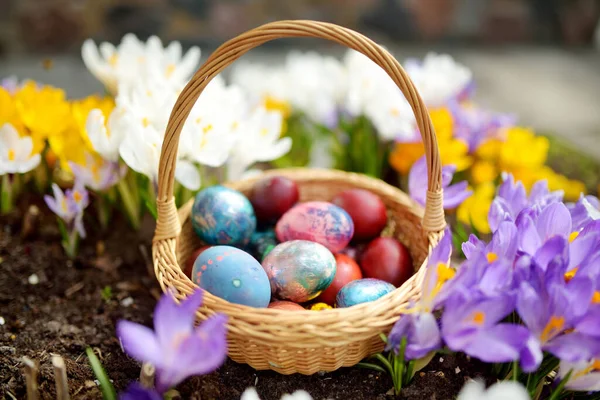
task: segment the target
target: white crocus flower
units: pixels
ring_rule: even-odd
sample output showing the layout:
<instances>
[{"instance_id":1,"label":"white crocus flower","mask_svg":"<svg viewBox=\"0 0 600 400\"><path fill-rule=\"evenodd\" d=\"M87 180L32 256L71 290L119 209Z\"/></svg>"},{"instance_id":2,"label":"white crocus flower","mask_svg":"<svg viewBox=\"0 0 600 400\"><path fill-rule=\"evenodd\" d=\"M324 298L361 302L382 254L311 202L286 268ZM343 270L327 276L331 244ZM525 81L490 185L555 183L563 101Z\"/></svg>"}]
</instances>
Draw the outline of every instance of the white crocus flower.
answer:
<instances>
[{"instance_id":1,"label":"white crocus flower","mask_svg":"<svg viewBox=\"0 0 600 400\"><path fill-rule=\"evenodd\" d=\"M584 391L588 392L600 391L600 359L595 359L595 360L572 363L561 361L558 373L558 378L562 380L571 371L571 375L565 386L568 389L575 391Z\"/></svg>"},{"instance_id":2,"label":"white crocus flower","mask_svg":"<svg viewBox=\"0 0 600 400\"><path fill-rule=\"evenodd\" d=\"M465 384L458 396L457 400L530 400L530 397L527 391L523 385L517 382L511 381L505 381L499 382L493 385L486 390L485 384L480 381L470 381Z\"/></svg>"},{"instance_id":3,"label":"white crocus flower","mask_svg":"<svg viewBox=\"0 0 600 400\"><path fill-rule=\"evenodd\" d=\"M345 107L352 116L366 116L374 125L381 140L386 141L412 137L416 128L414 116L409 104L400 90L386 72L371 60L362 54L350 49L346 54L344 61L347 71L348 87L345 100Z\"/></svg>"},{"instance_id":4,"label":"white crocus flower","mask_svg":"<svg viewBox=\"0 0 600 400\"><path fill-rule=\"evenodd\" d=\"M211 167L218 167L224 164L237 137L236 132L247 111L248 105L240 88L236 86L226 86L224 82L220 77L216 77L205 89L192 109L188 118L182 130L179 148L179 155Z\"/></svg>"},{"instance_id":5,"label":"white crocus flower","mask_svg":"<svg viewBox=\"0 0 600 400\"><path fill-rule=\"evenodd\" d=\"M303 390L299 390L291 394L286 394L282 396L280 400L313 400L309 393ZM241 396L240 400L261 400L257 393L255 388L251 387L245 390Z\"/></svg>"},{"instance_id":6,"label":"white crocus flower","mask_svg":"<svg viewBox=\"0 0 600 400\"><path fill-rule=\"evenodd\" d=\"M235 65L230 76L231 84L241 87L250 97L253 103L259 103L269 98L281 102L288 102L289 83L283 67L278 65L277 67L256 63L244 62L240 62Z\"/></svg>"},{"instance_id":7,"label":"white crocus flower","mask_svg":"<svg viewBox=\"0 0 600 400\"><path fill-rule=\"evenodd\" d=\"M158 132L153 126L143 126L133 123L130 127L130 131L125 137L119 149L121 157L129 168L148 177L152 182L157 183L158 179L158 169L163 138L162 132ZM184 186L191 190L199 190L201 183L201 179L198 170L194 164L187 160L179 158L177 162L175 173L175 179Z\"/></svg>"},{"instance_id":8,"label":"white crocus flower","mask_svg":"<svg viewBox=\"0 0 600 400\"><path fill-rule=\"evenodd\" d=\"M292 141L289 137L281 138L282 115L278 112L270 112L263 108L256 108L248 118L241 122L237 130L237 139L232 151L227 165L228 169L228 180L236 180L242 178L247 169L256 162L265 162L274 160L284 155L291 149Z\"/></svg>"},{"instance_id":9,"label":"white crocus flower","mask_svg":"<svg viewBox=\"0 0 600 400\"><path fill-rule=\"evenodd\" d=\"M108 124L105 124L105 117L100 109L92 109L88 115L86 122L86 129L88 137L95 151L105 159L109 161L115 162L119 160L119 148L125 136L127 129L126 114L126 110L121 108L115 108L109 117Z\"/></svg>"},{"instance_id":10,"label":"white crocus flower","mask_svg":"<svg viewBox=\"0 0 600 400\"><path fill-rule=\"evenodd\" d=\"M154 36L150 37L146 43L142 42L133 34L126 34L117 47L105 41L98 46L90 39L86 40L82 47L82 57L85 64L92 74L98 78L112 94L116 94L122 84L131 84L140 79L149 80L158 79L167 81L177 85L185 83L196 69L200 59L200 48L192 47L183 57L181 44L176 41L170 43L167 47L163 47L162 43L158 37Z\"/></svg>"},{"instance_id":11,"label":"white crocus flower","mask_svg":"<svg viewBox=\"0 0 600 400\"><path fill-rule=\"evenodd\" d=\"M428 107L443 107L451 100L456 98L467 89L473 78L472 71L463 65L456 62L450 55L444 54L428 53L422 62L414 60L405 61L404 68L410 76L423 99Z\"/></svg>"},{"instance_id":12,"label":"white crocus flower","mask_svg":"<svg viewBox=\"0 0 600 400\"><path fill-rule=\"evenodd\" d=\"M15 128L11 124L7 123L0 128L0 174L13 173L25 173L30 171L39 165L41 158L40 154L32 154L33 144L31 137L20 137Z\"/></svg>"}]
</instances>

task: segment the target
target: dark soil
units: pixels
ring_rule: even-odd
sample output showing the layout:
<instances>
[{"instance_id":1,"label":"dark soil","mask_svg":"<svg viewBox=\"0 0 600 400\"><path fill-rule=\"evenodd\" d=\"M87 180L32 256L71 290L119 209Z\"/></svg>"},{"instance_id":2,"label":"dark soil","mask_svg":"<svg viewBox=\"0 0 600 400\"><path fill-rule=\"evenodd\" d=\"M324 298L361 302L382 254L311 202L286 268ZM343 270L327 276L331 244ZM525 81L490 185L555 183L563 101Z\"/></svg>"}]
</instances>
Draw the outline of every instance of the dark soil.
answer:
<instances>
[{"instance_id":1,"label":"dark soil","mask_svg":"<svg viewBox=\"0 0 600 400\"><path fill-rule=\"evenodd\" d=\"M126 319L150 325L152 312L160 291L153 274L149 256L153 221L149 221L140 233L132 232L122 220L112 221L110 231L102 232L93 228L93 219L87 222L89 236L83 243L77 259L71 262L63 255L59 234L52 215L41 215L41 220L28 238L21 238L23 217L13 216L0 219L0 316L6 321L0 327L0 398L26 398L22 361L24 355L40 363L39 383L42 399L54 399L55 389L50 357L53 353L63 356L67 365L71 396L75 399L97 399L101 396L85 354L86 347L91 346L96 352L118 391L139 377L139 365L124 354L114 334L116 320ZM249 367L228 360L217 372L189 380L178 388L183 398L237 400L248 386L255 386L263 399L279 399L281 395L300 389L306 390L316 399L393 399L391 379L386 374L358 368L347 368L331 373L283 376L270 371L256 371ZM468 378L481 376L487 370L484 366L461 357L444 355L436 357L425 370L417 373L412 383L402 391L401 399L453 399ZM31 281L34 273L40 282Z\"/></svg>"}]
</instances>

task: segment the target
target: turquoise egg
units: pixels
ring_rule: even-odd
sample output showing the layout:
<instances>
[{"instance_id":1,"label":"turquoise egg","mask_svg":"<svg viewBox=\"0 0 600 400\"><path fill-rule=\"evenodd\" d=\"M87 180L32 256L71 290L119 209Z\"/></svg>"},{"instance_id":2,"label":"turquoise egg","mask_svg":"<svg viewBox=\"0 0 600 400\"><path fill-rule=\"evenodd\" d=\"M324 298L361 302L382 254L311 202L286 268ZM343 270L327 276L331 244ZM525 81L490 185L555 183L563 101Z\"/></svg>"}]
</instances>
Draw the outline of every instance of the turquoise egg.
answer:
<instances>
[{"instance_id":1,"label":"turquoise egg","mask_svg":"<svg viewBox=\"0 0 600 400\"><path fill-rule=\"evenodd\" d=\"M202 252L195 262L192 274L192 280L200 287L214 295L230 302L255 307L267 307L271 297L271 289L268 277L260 263L248 253L231 246L214 246Z\"/></svg>"},{"instance_id":2,"label":"turquoise egg","mask_svg":"<svg viewBox=\"0 0 600 400\"><path fill-rule=\"evenodd\" d=\"M366 279L355 280L348 283L338 292L336 299L337 308L350 307L359 304L376 300L395 290L395 286L387 282L381 280L369 278L364 278Z\"/></svg>"},{"instance_id":3,"label":"turquoise egg","mask_svg":"<svg viewBox=\"0 0 600 400\"><path fill-rule=\"evenodd\" d=\"M336 261L332 253L325 247L317 243L303 240L294 240L279 244L273 248L263 260L262 265L270 279L271 289L274 296L282 300L288 300L298 303L306 302L316 297L331 284L335 276L336 270Z\"/></svg>"},{"instance_id":4,"label":"turquoise egg","mask_svg":"<svg viewBox=\"0 0 600 400\"><path fill-rule=\"evenodd\" d=\"M191 219L193 228L196 233L206 244L217 245L245 246L249 241L256 228L256 217L250 201L240 192L223 186L212 186L201 191L196 195L191 213Z\"/></svg>"}]
</instances>

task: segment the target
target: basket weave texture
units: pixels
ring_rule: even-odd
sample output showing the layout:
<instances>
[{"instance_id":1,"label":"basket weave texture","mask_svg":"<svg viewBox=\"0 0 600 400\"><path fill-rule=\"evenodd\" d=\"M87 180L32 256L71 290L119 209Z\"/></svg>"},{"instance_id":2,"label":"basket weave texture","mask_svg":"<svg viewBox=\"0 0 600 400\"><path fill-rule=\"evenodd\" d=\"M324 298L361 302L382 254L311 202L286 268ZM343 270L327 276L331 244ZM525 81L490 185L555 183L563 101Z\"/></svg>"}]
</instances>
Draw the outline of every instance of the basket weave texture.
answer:
<instances>
[{"instance_id":1,"label":"basket weave texture","mask_svg":"<svg viewBox=\"0 0 600 400\"><path fill-rule=\"evenodd\" d=\"M217 312L228 314L228 354L235 361L249 364L256 369L271 369L283 374L299 373L310 374L320 371L332 371L344 366L355 365L367 356L382 350L383 346L379 334L388 332L411 301L418 299L424 274L423 266L432 247L439 241L445 222L442 205L441 166L435 135L426 107L411 81L398 62L384 49L357 32L329 23L299 20L273 22L247 32L225 43L214 52L196 73L181 93L171 113L161 153L157 201L158 215L153 247L153 261L156 276L164 292L170 288L178 299L183 299L198 287L179 268L202 243L192 230L190 216L193 200L177 211L172 193L180 130L196 100L212 78L249 50L267 41L285 37L311 37L328 39L363 53L386 71L403 93L412 107L424 144L428 170L427 204L424 210L401 191L376 179L357 174L333 170L303 169L282 169L269 171L257 178L226 184L248 195L255 181L269 175L287 176L298 183L301 201L320 200L328 201L341 191L353 188L366 189L379 196L387 207L389 218L388 235L396 237L408 247L417 273L397 290L375 301L351 307L321 311L292 311L254 308L230 303L206 292L204 303L197 313L200 321Z\"/></svg>"}]
</instances>

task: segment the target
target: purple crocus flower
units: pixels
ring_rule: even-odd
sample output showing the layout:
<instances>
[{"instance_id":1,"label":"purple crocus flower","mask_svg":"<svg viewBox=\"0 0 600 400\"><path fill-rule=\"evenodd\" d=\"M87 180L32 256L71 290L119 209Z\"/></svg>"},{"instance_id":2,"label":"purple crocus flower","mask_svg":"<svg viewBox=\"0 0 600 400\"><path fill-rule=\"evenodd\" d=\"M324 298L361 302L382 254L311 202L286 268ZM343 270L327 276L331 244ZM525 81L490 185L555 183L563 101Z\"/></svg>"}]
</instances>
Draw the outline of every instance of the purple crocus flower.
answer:
<instances>
[{"instance_id":1,"label":"purple crocus flower","mask_svg":"<svg viewBox=\"0 0 600 400\"><path fill-rule=\"evenodd\" d=\"M593 221L600 220L600 202L597 197L589 195L587 196L581 195L580 199L575 203L567 204L567 207L570 211L574 229L578 231L585 225Z\"/></svg>"},{"instance_id":2,"label":"purple crocus flower","mask_svg":"<svg viewBox=\"0 0 600 400\"><path fill-rule=\"evenodd\" d=\"M154 390L145 388L138 383L134 382L128 386L127 390L119 395L119 400L163 400L161 394Z\"/></svg>"},{"instance_id":3,"label":"purple crocus flower","mask_svg":"<svg viewBox=\"0 0 600 400\"><path fill-rule=\"evenodd\" d=\"M474 300L467 298L460 294L454 294L446 301L444 311L441 321L441 330L443 339L449 348L454 351L460 351L486 362L510 362L518 359L524 344L529 340L530 334L526 328L520 325L499 322L515 310L515 300L513 296L504 295L482 300Z\"/></svg>"},{"instance_id":4,"label":"purple crocus flower","mask_svg":"<svg viewBox=\"0 0 600 400\"><path fill-rule=\"evenodd\" d=\"M532 271L527 281L520 282L517 298L517 312L534 337L523 351L521 361L523 369L527 372L534 371L541 361L541 357L532 357L531 354L541 354L542 350L549 351L560 359L572 362L588 359L600 353L600 340L573 329L587 314L594 295L594 283L585 276L576 277L568 282L563 278L568 264L568 255L565 249L568 245L564 238L556 237L546 243L539 253L533 258Z\"/></svg>"},{"instance_id":5,"label":"purple crocus flower","mask_svg":"<svg viewBox=\"0 0 600 400\"><path fill-rule=\"evenodd\" d=\"M158 391L162 393L175 386L190 376L207 374L217 369L225 361L227 352L226 327L227 317L221 314L217 314L209 318L200 325L194 329L195 314L202 302L203 290L197 290L178 305L171 294L166 294L159 300L154 313L154 331L142 325L127 321L119 321L117 325L117 334L126 353L138 361L151 363L156 369L156 386Z\"/></svg>"},{"instance_id":6,"label":"purple crocus flower","mask_svg":"<svg viewBox=\"0 0 600 400\"><path fill-rule=\"evenodd\" d=\"M442 168L443 206L446 209L453 209L459 206L465 200L472 195L472 191L467 189L467 184L466 180L450 186L456 167L451 164ZM427 183L427 168L425 155L413 164L409 173L408 184L410 196L424 207L426 201Z\"/></svg>"},{"instance_id":7,"label":"purple crocus flower","mask_svg":"<svg viewBox=\"0 0 600 400\"><path fill-rule=\"evenodd\" d=\"M454 133L455 137L460 138L468 144L469 152L472 153L485 141L491 139L498 138L502 129L514 125L517 119L515 115L509 114L494 113L463 102L454 101L449 103L449 109L453 115L454 125Z\"/></svg>"},{"instance_id":8,"label":"purple crocus flower","mask_svg":"<svg viewBox=\"0 0 600 400\"><path fill-rule=\"evenodd\" d=\"M592 392L600 392L600 358L590 360L587 360L575 363L571 363L563 361L560 364L558 374L558 379L563 380L570 371L571 373L570 377L565 386L565 388L573 391Z\"/></svg>"},{"instance_id":9,"label":"purple crocus flower","mask_svg":"<svg viewBox=\"0 0 600 400\"><path fill-rule=\"evenodd\" d=\"M70 232L73 228L78 232L81 237L85 239L86 233L82 221L84 209L89 205L89 196L81 181L77 180L72 189L67 189L64 193L57 184L52 184L53 196L45 195L44 199L51 211L57 215L60 219L64 221Z\"/></svg>"},{"instance_id":10,"label":"purple crocus flower","mask_svg":"<svg viewBox=\"0 0 600 400\"><path fill-rule=\"evenodd\" d=\"M490 208L488 216L488 222L493 233L497 229L500 223L505 220L516 221L521 212L528 207L535 207L530 210L536 211L550 204L562 201L563 191L549 192L546 180L539 181L534 184L528 197L522 182L518 181L515 183L512 174L502 173L503 182L499 187L497 196L494 199Z\"/></svg>"},{"instance_id":11,"label":"purple crocus flower","mask_svg":"<svg viewBox=\"0 0 600 400\"><path fill-rule=\"evenodd\" d=\"M454 271L449 265L452 248L451 233L447 228L442 238L429 257L420 300L415 304L410 313L402 316L395 324L389 336L386 351L393 350L398 353L402 339L406 338L406 345L405 356L408 360L421 358L431 351L439 349L442 345L440 332L437 321L432 312L439 305L438 296L443 290L445 282L451 279L454 275Z\"/></svg>"},{"instance_id":12,"label":"purple crocus flower","mask_svg":"<svg viewBox=\"0 0 600 400\"><path fill-rule=\"evenodd\" d=\"M69 161L69 165L76 179L85 185L95 191L104 191L115 185L125 174L127 170L125 165L119 166L119 162L114 162L103 160L97 160L90 154L86 152L86 165L83 166Z\"/></svg>"}]
</instances>

